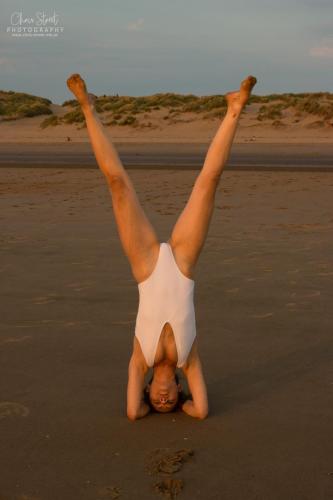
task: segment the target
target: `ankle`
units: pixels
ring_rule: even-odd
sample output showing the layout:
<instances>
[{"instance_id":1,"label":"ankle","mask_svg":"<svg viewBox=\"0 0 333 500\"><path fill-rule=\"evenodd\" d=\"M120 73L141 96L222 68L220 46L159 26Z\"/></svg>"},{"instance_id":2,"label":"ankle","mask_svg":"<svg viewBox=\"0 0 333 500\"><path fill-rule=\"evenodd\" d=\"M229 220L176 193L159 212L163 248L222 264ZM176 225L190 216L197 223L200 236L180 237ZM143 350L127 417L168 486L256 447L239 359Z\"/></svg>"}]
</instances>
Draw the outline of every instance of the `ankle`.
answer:
<instances>
[{"instance_id":1,"label":"ankle","mask_svg":"<svg viewBox=\"0 0 333 500\"><path fill-rule=\"evenodd\" d=\"M81 109L84 114L94 112L95 110L93 102L92 104L89 100L82 103L80 103L81 107Z\"/></svg>"},{"instance_id":2,"label":"ankle","mask_svg":"<svg viewBox=\"0 0 333 500\"><path fill-rule=\"evenodd\" d=\"M238 108L234 107L229 107L228 106L226 115L235 119L238 119L242 113L243 107Z\"/></svg>"}]
</instances>

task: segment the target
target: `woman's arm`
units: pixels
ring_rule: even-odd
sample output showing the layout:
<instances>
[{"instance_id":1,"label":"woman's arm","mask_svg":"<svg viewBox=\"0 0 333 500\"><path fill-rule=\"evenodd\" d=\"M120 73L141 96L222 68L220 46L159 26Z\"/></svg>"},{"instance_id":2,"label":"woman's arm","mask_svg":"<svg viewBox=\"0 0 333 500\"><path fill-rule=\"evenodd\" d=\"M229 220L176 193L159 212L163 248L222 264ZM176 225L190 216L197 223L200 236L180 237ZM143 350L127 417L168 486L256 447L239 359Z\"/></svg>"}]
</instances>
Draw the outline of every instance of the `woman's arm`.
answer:
<instances>
[{"instance_id":1,"label":"woman's arm","mask_svg":"<svg viewBox=\"0 0 333 500\"><path fill-rule=\"evenodd\" d=\"M131 357L129 364L128 375L127 398L127 415L130 420L135 420L143 417L147 415L151 408L143 401L143 396L145 369L142 363L134 353Z\"/></svg>"},{"instance_id":2,"label":"woman's arm","mask_svg":"<svg viewBox=\"0 0 333 500\"><path fill-rule=\"evenodd\" d=\"M196 342L187 363L183 369L183 371L187 379L189 388L192 395L192 400L187 400L182 406L182 410L189 415L196 418L203 419L207 417L209 409L208 406L208 399L206 386L202 370L202 367L197 348Z\"/></svg>"}]
</instances>

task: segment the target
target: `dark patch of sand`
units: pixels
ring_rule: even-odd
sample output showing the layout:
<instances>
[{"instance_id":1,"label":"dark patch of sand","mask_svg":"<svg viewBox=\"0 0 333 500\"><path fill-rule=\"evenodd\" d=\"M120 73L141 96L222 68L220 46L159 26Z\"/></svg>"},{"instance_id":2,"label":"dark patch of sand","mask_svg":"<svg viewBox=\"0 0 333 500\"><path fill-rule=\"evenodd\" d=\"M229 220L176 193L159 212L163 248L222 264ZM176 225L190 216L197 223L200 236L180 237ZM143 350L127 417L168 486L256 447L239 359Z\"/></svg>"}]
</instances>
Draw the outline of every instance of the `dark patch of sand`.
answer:
<instances>
[{"instance_id":1,"label":"dark patch of sand","mask_svg":"<svg viewBox=\"0 0 333 500\"><path fill-rule=\"evenodd\" d=\"M332 468L333 373L332 310L333 285L332 198L333 177L332 173L262 172L224 172L217 192L216 207L206 242L195 273L195 300L199 347L209 392L210 416L202 422L180 413L154 414L134 423L125 418L127 373L139 294L119 241L108 190L102 175L96 170L26 169L1 169L0 232L1 325L0 340L0 405L3 409L0 434L1 499L10 500L94 500L119 493L119 498L156 499L159 490L185 499L279 500L283 498L327 500L333 497ZM130 171L141 201L162 242L167 240L177 217L187 201L197 171ZM154 449L181 450L185 447L195 451L195 460L189 460L180 472L154 479L161 484L155 489L145 467L145 458ZM169 470L180 466L175 458Z\"/></svg>"}]
</instances>

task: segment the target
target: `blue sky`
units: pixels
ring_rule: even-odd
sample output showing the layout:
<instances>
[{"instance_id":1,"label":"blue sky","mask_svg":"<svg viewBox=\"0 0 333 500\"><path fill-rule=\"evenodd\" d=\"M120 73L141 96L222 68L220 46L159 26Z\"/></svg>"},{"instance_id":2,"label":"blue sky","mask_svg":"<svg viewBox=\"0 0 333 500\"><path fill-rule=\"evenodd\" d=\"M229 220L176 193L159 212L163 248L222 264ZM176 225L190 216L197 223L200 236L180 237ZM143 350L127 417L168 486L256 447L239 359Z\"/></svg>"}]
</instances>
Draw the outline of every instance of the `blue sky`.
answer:
<instances>
[{"instance_id":1,"label":"blue sky","mask_svg":"<svg viewBox=\"0 0 333 500\"><path fill-rule=\"evenodd\" d=\"M86 79L89 89L96 94L145 95L157 92L194 93L200 95L222 93L237 88L241 79L251 73L259 79L254 93L333 91L333 0L168 0L94 0L47 0L42 2L33 0L1 0L0 41L0 89L22 91L47 97L59 103L71 97L65 82L70 73L79 72ZM40 10L51 16L55 10L65 31L56 38L17 38L6 32L12 12L23 12L23 17L33 17Z\"/></svg>"}]
</instances>

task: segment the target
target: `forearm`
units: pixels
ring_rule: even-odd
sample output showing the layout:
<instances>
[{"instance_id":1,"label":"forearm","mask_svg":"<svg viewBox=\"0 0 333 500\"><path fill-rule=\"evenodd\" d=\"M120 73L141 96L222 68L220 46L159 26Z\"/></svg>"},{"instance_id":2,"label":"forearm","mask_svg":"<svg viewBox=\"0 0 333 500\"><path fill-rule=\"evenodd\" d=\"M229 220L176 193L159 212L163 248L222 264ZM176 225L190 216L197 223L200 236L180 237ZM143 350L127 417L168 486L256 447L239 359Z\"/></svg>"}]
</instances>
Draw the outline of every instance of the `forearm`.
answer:
<instances>
[{"instance_id":1,"label":"forearm","mask_svg":"<svg viewBox=\"0 0 333 500\"><path fill-rule=\"evenodd\" d=\"M144 417L150 412L150 408L148 404L143 401L142 400L138 407L133 411L130 410L128 406L127 411L127 415L130 420L136 420Z\"/></svg>"},{"instance_id":2,"label":"forearm","mask_svg":"<svg viewBox=\"0 0 333 500\"><path fill-rule=\"evenodd\" d=\"M142 402L137 414L137 418L142 418L146 416L149 413L150 409L149 405L147 403L143 402Z\"/></svg>"},{"instance_id":3,"label":"forearm","mask_svg":"<svg viewBox=\"0 0 333 500\"><path fill-rule=\"evenodd\" d=\"M191 400L186 400L184 404L182 406L182 411L183 411L190 416L196 418L202 419L206 418L207 414L208 413L200 413L196 408L193 401Z\"/></svg>"},{"instance_id":4,"label":"forearm","mask_svg":"<svg viewBox=\"0 0 333 500\"><path fill-rule=\"evenodd\" d=\"M144 417L148 413L150 409L149 405L145 401L143 395L144 382L145 370L141 363L139 363L136 357L132 354L129 364L127 392L127 415L129 419L134 420Z\"/></svg>"},{"instance_id":5,"label":"forearm","mask_svg":"<svg viewBox=\"0 0 333 500\"><path fill-rule=\"evenodd\" d=\"M240 116L240 112L235 112L228 109L224 118L219 128L210 145L207 153L202 171L206 168L209 169L210 174L214 172L218 175L220 175L228 158L236 131Z\"/></svg>"},{"instance_id":6,"label":"forearm","mask_svg":"<svg viewBox=\"0 0 333 500\"><path fill-rule=\"evenodd\" d=\"M85 117L88 132L93 150L99 167L106 177L110 177L117 174L123 172L123 168L116 150L106 132L93 105L89 103L90 104L82 107L82 111Z\"/></svg>"}]
</instances>

